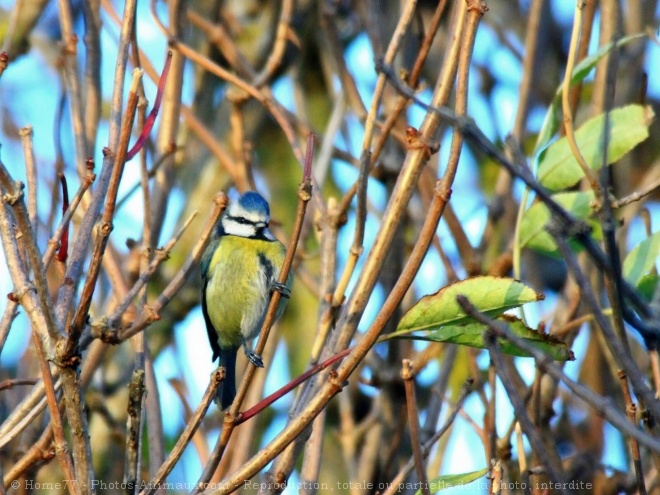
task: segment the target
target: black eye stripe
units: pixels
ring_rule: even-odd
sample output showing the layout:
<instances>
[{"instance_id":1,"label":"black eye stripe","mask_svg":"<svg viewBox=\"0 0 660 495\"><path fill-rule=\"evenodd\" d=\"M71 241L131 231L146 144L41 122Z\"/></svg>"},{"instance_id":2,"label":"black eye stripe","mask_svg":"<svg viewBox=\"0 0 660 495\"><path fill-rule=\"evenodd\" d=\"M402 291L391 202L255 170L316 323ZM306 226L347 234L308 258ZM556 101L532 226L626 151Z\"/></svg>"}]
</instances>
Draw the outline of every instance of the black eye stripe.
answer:
<instances>
[{"instance_id":1,"label":"black eye stripe","mask_svg":"<svg viewBox=\"0 0 660 495\"><path fill-rule=\"evenodd\" d=\"M228 219L237 223L247 225L254 225L254 222L251 221L243 217L238 217L228 216Z\"/></svg>"},{"instance_id":2,"label":"black eye stripe","mask_svg":"<svg viewBox=\"0 0 660 495\"><path fill-rule=\"evenodd\" d=\"M228 219L237 223L244 225L256 225L257 223L261 223L265 226L262 228L266 228L270 225L269 224L268 222L255 222L242 217L227 216Z\"/></svg>"}]
</instances>

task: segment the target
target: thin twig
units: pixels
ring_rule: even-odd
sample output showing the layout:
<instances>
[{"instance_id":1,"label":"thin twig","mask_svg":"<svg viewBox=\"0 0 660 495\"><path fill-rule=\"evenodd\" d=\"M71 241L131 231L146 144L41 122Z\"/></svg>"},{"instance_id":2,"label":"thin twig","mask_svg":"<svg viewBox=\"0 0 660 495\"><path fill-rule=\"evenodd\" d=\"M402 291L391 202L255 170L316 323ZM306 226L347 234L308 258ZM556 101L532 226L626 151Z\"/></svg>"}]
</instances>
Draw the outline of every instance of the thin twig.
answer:
<instances>
[{"instance_id":1,"label":"thin twig","mask_svg":"<svg viewBox=\"0 0 660 495\"><path fill-rule=\"evenodd\" d=\"M417 87L423 66L426 60L439 27L444 12L447 5L447 0L441 0L436 7L425 37L422 43L410 74L407 79L407 82L410 87ZM372 166L379 157L384 148L391 131L397 122L402 112L408 103L408 99L400 95L392 110L388 114L386 120L382 126L379 138L375 144L371 159L372 161Z\"/></svg>"},{"instance_id":2,"label":"thin twig","mask_svg":"<svg viewBox=\"0 0 660 495\"><path fill-rule=\"evenodd\" d=\"M492 335L486 335L486 345L498 376L502 383L509 399L513 407L515 416L539 460L545 468L548 475L553 482L558 484L557 491L568 495L568 491L563 486L564 474L560 466L553 458L547 450L547 446L541 437L538 429L535 428L533 423L529 417L525 408L524 402L518 393L514 384L509 374L501 351L497 342ZM469 302L465 305L461 304L464 310ZM459 301L460 304L465 301Z\"/></svg>"},{"instance_id":3,"label":"thin twig","mask_svg":"<svg viewBox=\"0 0 660 495\"><path fill-rule=\"evenodd\" d=\"M292 34L290 24L294 8L294 4L293 0L282 0L280 10L280 16L277 27L273 47L265 64L261 71L254 77L252 82L256 87L260 87L270 81L274 74L280 66L285 53L286 45Z\"/></svg>"},{"instance_id":4,"label":"thin twig","mask_svg":"<svg viewBox=\"0 0 660 495\"><path fill-rule=\"evenodd\" d=\"M646 495L647 492L646 487L643 468L641 462L639 445L636 439L630 437L629 442L631 455L636 477L638 490L640 495ZM627 380L627 373L623 370L619 370L618 374L620 381L626 406L626 412L631 424L637 424L637 420L636 413L637 409L635 403L633 402Z\"/></svg>"},{"instance_id":5,"label":"thin twig","mask_svg":"<svg viewBox=\"0 0 660 495\"><path fill-rule=\"evenodd\" d=\"M64 475L72 483L67 483L67 489L71 495L80 493L80 488L77 483L72 482L76 479L72 460L70 456L64 432L62 417L60 413L57 396L54 385L49 362L41 341L35 332L33 332L33 340L38 356L43 380L45 385L46 397L53 427L55 452L57 456Z\"/></svg>"},{"instance_id":6,"label":"thin twig","mask_svg":"<svg viewBox=\"0 0 660 495\"><path fill-rule=\"evenodd\" d=\"M46 270L48 268L52 259L59 247L61 239L65 230L69 227L69 224L74 215L86 192L97 177L89 171L83 179L77 192L71 201L67 210L64 214L56 230L48 242L48 246L43 256L42 261Z\"/></svg>"},{"instance_id":7,"label":"thin twig","mask_svg":"<svg viewBox=\"0 0 660 495\"><path fill-rule=\"evenodd\" d=\"M76 169L80 177L85 176L85 164L87 156L87 144L83 113L82 92L78 73L77 50L78 38L74 31L74 21L70 3L66 0L58 0L59 16L63 42L62 51L64 79L66 84L73 128L76 154Z\"/></svg>"},{"instance_id":8,"label":"thin twig","mask_svg":"<svg viewBox=\"0 0 660 495\"><path fill-rule=\"evenodd\" d=\"M414 377L414 371L411 360L404 359L402 364L401 375L404 382L406 397L407 410L415 469L421 486L421 491L423 495L430 495L430 490L424 462L421 443L418 413L416 399Z\"/></svg>"},{"instance_id":9,"label":"thin twig","mask_svg":"<svg viewBox=\"0 0 660 495\"><path fill-rule=\"evenodd\" d=\"M24 476L35 464L43 462L48 462L54 458L55 454L51 448L53 437L53 427L51 422L45 429L39 438L18 461L17 460L5 474L1 484L9 487L11 482Z\"/></svg>"},{"instance_id":10,"label":"thin twig","mask_svg":"<svg viewBox=\"0 0 660 495\"><path fill-rule=\"evenodd\" d=\"M211 375L209 384L195 412L188 422L168 456L148 485L146 489L141 492L141 495L151 495L157 490L164 479L169 474L181 457L188 444L199 427L220 383L225 379L224 369L218 368Z\"/></svg>"},{"instance_id":11,"label":"thin twig","mask_svg":"<svg viewBox=\"0 0 660 495\"><path fill-rule=\"evenodd\" d=\"M600 188L596 177L585 160L576 142L572 116L569 98L571 82L580 35L583 9L586 4L585 0L579 0L576 3L572 32L562 90L562 108L564 115L564 122L567 139L571 150L578 164L582 170L597 198L600 198Z\"/></svg>"},{"instance_id":12,"label":"thin twig","mask_svg":"<svg viewBox=\"0 0 660 495\"><path fill-rule=\"evenodd\" d=\"M617 337L610 324L609 320L600 310L598 302L575 257L563 236L551 228L550 232L553 236L561 254L568 266L580 289L583 299L591 309L607 343L617 361L619 367L627 372L635 393L644 403L648 407L655 418L660 418L660 403L646 384L645 377L623 344Z\"/></svg>"},{"instance_id":13,"label":"thin twig","mask_svg":"<svg viewBox=\"0 0 660 495\"><path fill-rule=\"evenodd\" d=\"M424 443L423 450L424 458L428 457L432 447L449 429L453 424L456 417L462 409L462 405L472 389L473 381L469 378L461 388L460 394L456 402L443 425L431 438ZM400 489L400 485L412 471L414 467L414 460L412 457L408 462L399 472L393 480L388 484L388 488L381 495L394 495Z\"/></svg>"},{"instance_id":14,"label":"thin twig","mask_svg":"<svg viewBox=\"0 0 660 495\"><path fill-rule=\"evenodd\" d=\"M20 129L19 133L23 147L27 180L28 196L27 208L30 221L35 239L38 239L37 195L37 168L34 154L33 143L33 127L29 125Z\"/></svg>"},{"instance_id":15,"label":"thin twig","mask_svg":"<svg viewBox=\"0 0 660 495\"><path fill-rule=\"evenodd\" d=\"M356 214L354 239L345 266L334 293L333 304L337 307L344 298L345 292L363 250L363 241L366 218L366 196L367 182L371 165L371 150L375 129L375 124L387 81L386 75L381 73L378 77L365 123L364 135L361 154L359 175L357 185L358 204ZM402 12L383 59L383 63L391 66L412 20L417 0L409 0L404 4Z\"/></svg>"},{"instance_id":16,"label":"thin twig","mask_svg":"<svg viewBox=\"0 0 660 495\"><path fill-rule=\"evenodd\" d=\"M531 355L535 360L537 366L553 378L565 384L572 393L583 400L617 429L626 435L637 439L639 443L656 452L660 452L660 441L637 428L629 422L628 418L621 413L611 398L599 396L585 386L570 379L559 366L555 365L551 358L523 339L515 335L506 324L492 319L482 314L463 296L458 296L457 300L466 313L477 321L488 326L489 331L493 332L496 336L505 338L518 347Z\"/></svg>"},{"instance_id":17,"label":"thin twig","mask_svg":"<svg viewBox=\"0 0 660 495\"><path fill-rule=\"evenodd\" d=\"M166 245L156 251L154 257L146 268L142 270L139 277L112 314L107 319L105 326L107 330L113 330L117 328L118 323L135 298L143 290L147 283L157 270L161 263L169 259L171 251L197 214L197 212L193 212L187 219L182 227Z\"/></svg>"}]
</instances>

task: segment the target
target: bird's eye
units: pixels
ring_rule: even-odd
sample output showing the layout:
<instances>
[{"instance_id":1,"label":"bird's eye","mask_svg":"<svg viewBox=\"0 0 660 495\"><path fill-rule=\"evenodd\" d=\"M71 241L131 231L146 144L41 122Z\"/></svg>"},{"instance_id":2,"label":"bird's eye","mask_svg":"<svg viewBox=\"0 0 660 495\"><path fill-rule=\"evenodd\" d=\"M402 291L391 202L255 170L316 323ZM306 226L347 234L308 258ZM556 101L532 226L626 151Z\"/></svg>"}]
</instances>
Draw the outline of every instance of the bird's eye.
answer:
<instances>
[{"instance_id":1,"label":"bird's eye","mask_svg":"<svg viewBox=\"0 0 660 495\"><path fill-rule=\"evenodd\" d=\"M231 220L244 225L248 224L252 224L253 222L243 217L229 217Z\"/></svg>"}]
</instances>

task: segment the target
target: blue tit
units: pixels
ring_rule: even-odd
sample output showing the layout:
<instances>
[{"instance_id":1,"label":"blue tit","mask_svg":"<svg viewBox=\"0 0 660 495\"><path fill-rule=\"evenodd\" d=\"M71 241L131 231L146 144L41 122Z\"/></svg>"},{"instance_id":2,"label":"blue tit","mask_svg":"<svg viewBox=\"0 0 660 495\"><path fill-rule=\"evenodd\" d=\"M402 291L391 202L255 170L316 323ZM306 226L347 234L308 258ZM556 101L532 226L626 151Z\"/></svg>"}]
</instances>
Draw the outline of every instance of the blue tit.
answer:
<instances>
[{"instance_id":1,"label":"blue tit","mask_svg":"<svg viewBox=\"0 0 660 495\"><path fill-rule=\"evenodd\" d=\"M265 318L272 290L279 290L283 295L277 309L276 318L280 317L286 305L293 280L290 272L284 287L277 283L285 257L286 248L268 229L270 216L269 205L260 194L251 191L243 194L235 201L230 202L221 219L216 236L203 255L201 264L202 289L201 294L202 308L214 361L219 357L219 364L226 369L226 377L218 390L215 401L223 410L230 406L236 394L235 371L238 349L243 345L244 352L253 364L263 368L263 361L250 347L251 342L259 333Z\"/></svg>"}]
</instances>

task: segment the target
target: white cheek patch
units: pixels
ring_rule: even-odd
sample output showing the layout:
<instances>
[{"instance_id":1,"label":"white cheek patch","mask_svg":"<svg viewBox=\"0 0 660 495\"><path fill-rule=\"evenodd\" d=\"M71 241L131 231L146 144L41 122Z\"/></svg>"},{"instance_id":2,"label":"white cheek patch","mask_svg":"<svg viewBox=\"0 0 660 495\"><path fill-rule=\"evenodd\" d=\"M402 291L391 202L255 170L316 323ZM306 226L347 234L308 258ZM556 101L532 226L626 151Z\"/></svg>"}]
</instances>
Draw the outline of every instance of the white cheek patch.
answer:
<instances>
[{"instance_id":1,"label":"white cheek patch","mask_svg":"<svg viewBox=\"0 0 660 495\"><path fill-rule=\"evenodd\" d=\"M232 220L226 218L222 220L222 225L225 232L227 234L243 237L250 237L256 235L256 228L252 225L246 224L242 224Z\"/></svg>"}]
</instances>

